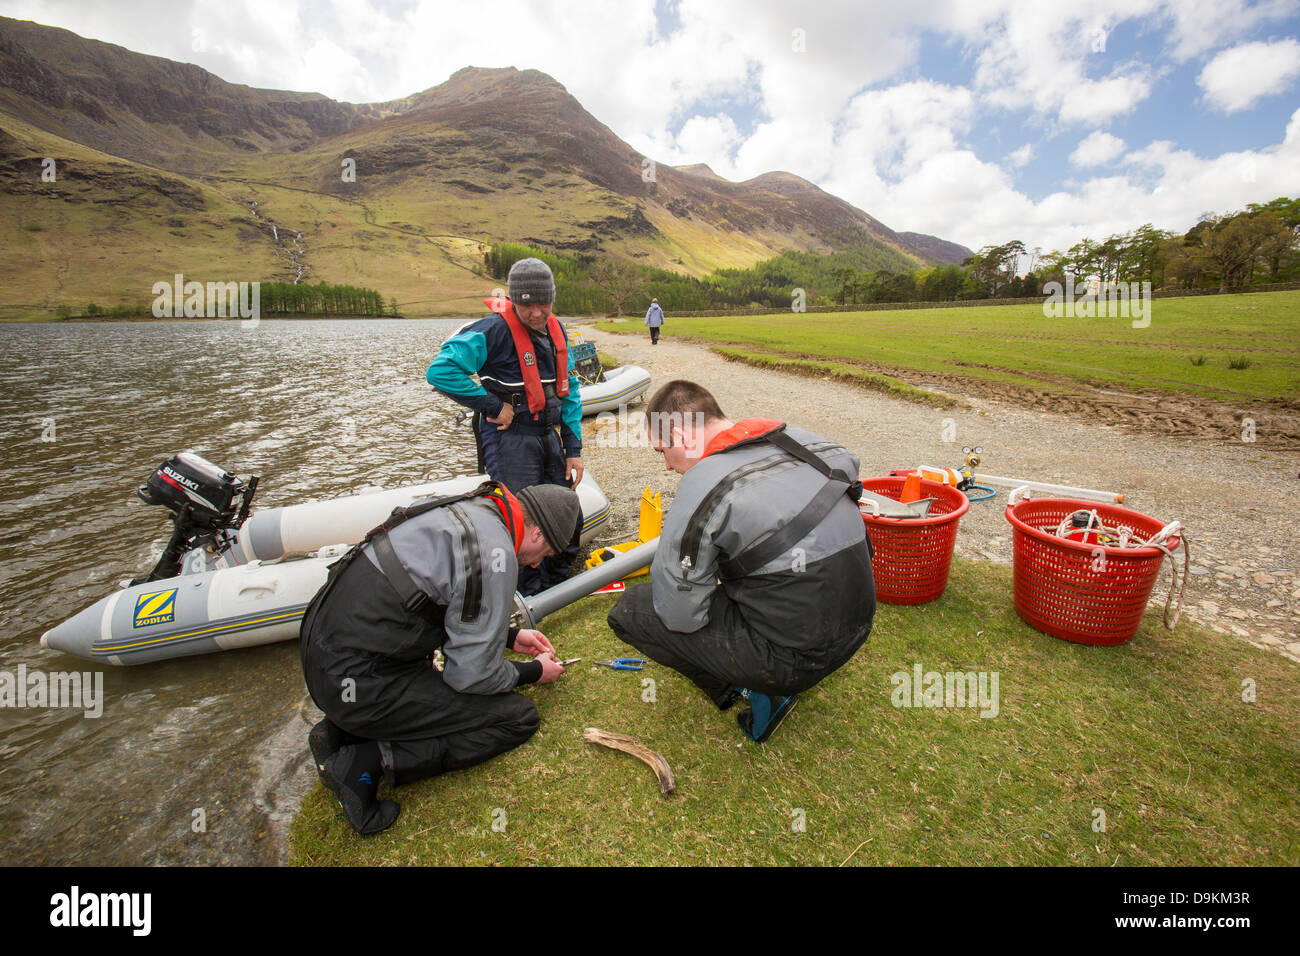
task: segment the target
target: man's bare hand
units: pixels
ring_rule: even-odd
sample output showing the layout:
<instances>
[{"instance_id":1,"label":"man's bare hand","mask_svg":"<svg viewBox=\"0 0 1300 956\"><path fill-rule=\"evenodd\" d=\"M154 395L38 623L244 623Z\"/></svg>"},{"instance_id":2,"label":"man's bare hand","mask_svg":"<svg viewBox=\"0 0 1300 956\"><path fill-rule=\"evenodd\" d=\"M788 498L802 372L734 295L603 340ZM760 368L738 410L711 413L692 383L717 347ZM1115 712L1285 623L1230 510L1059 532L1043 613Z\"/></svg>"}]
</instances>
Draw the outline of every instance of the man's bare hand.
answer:
<instances>
[{"instance_id":1,"label":"man's bare hand","mask_svg":"<svg viewBox=\"0 0 1300 956\"><path fill-rule=\"evenodd\" d=\"M565 477L571 481L571 488L576 489L582 478L584 471L584 466L581 457L575 457L573 458L567 458L565 462Z\"/></svg>"},{"instance_id":2,"label":"man's bare hand","mask_svg":"<svg viewBox=\"0 0 1300 956\"><path fill-rule=\"evenodd\" d=\"M537 656L535 660L541 663L543 668L543 674L537 683L554 683L565 670L564 666L557 660L552 652L546 652Z\"/></svg>"},{"instance_id":3,"label":"man's bare hand","mask_svg":"<svg viewBox=\"0 0 1300 956\"><path fill-rule=\"evenodd\" d=\"M486 417L487 421L498 425L498 430L504 430L510 427L513 421L514 415L513 407L508 403L503 402L502 409L495 418L491 417Z\"/></svg>"},{"instance_id":4,"label":"man's bare hand","mask_svg":"<svg viewBox=\"0 0 1300 956\"><path fill-rule=\"evenodd\" d=\"M542 632L530 629L523 629L518 632L513 649L517 652L528 654L535 658L540 654L547 653L554 655L554 648Z\"/></svg>"}]
</instances>

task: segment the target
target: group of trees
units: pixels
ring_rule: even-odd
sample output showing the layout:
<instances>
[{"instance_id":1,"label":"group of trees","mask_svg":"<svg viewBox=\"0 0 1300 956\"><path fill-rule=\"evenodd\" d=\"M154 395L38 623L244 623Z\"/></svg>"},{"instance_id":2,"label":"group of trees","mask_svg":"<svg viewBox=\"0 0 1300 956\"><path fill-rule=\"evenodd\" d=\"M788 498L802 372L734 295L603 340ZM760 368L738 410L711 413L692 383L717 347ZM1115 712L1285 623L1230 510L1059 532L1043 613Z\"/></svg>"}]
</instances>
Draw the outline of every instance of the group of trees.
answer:
<instances>
[{"instance_id":1,"label":"group of trees","mask_svg":"<svg viewBox=\"0 0 1300 956\"><path fill-rule=\"evenodd\" d=\"M657 297L665 310L683 311L710 308L709 288L699 280L686 276L636 264L625 260L584 254L575 256L556 253L517 243L501 243L492 245L483 258L486 273L504 289L510 267L521 258L536 257L547 263L556 278L557 298L553 308L559 314L587 314L602 313L618 315L645 311L652 297Z\"/></svg>"},{"instance_id":2,"label":"group of trees","mask_svg":"<svg viewBox=\"0 0 1300 956\"><path fill-rule=\"evenodd\" d=\"M836 288L829 294L838 304L1032 297L1040 295L1045 284L1053 281L1081 286L1094 279L1103 282L1151 282L1153 289L1215 289L1226 291L1300 279L1300 199L1282 198L1223 215L1207 214L1184 234L1154 228L1150 223L1100 241L1084 239L1062 252L1027 248L1020 240L985 246L958 266L941 266L910 273L850 269L836 270Z\"/></svg>"},{"instance_id":3,"label":"group of trees","mask_svg":"<svg viewBox=\"0 0 1300 956\"><path fill-rule=\"evenodd\" d=\"M381 294L375 290L347 285L321 282L315 284L275 282L260 282L260 309L262 315L330 315L375 317L398 314L396 300L391 298L386 308Z\"/></svg>"},{"instance_id":4,"label":"group of trees","mask_svg":"<svg viewBox=\"0 0 1300 956\"><path fill-rule=\"evenodd\" d=\"M589 255L568 256L508 242L492 246L485 256L486 271L503 285L510 266L520 258L535 256L548 263L557 277L557 310L569 314L644 312L653 295L668 312L763 305L772 308L790 308L793 290L803 288L807 305L852 305L876 303L1037 297L1047 282L1151 282L1153 289L1216 289L1226 291L1300 279L1300 199L1282 198L1223 215L1206 214L1184 235L1154 228L1150 223L1100 241L1084 239L1064 251L1045 253L1018 240L984 247L962 263L901 272L877 267L882 261L869 248L829 254L788 251L746 269L721 269L699 279L614 258Z\"/></svg>"},{"instance_id":5,"label":"group of trees","mask_svg":"<svg viewBox=\"0 0 1300 956\"><path fill-rule=\"evenodd\" d=\"M1045 282L1072 280L1076 285L1094 279L1104 282L1151 282L1153 289L1217 289L1222 292L1300 279L1300 199L1282 197L1265 204L1251 204L1244 210L1220 215L1206 214L1184 234L1156 229L1150 223L1100 241L1085 239L1065 250L1038 257L1038 250L1026 251L1020 243L985 248L965 263L993 297L1005 294L1036 295ZM988 260L1016 253L1017 259L1008 272L1004 261L998 269L990 266ZM1003 292L1017 272L1021 291Z\"/></svg>"}]
</instances>

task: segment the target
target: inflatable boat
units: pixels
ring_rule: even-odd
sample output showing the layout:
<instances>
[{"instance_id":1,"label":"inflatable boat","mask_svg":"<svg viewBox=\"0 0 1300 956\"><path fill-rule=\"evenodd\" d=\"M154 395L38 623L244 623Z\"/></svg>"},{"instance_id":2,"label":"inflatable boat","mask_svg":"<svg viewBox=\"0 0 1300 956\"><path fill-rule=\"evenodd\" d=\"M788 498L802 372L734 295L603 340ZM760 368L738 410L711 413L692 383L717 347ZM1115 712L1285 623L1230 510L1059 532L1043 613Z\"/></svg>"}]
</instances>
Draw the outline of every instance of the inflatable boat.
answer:
<instances>
[{"instance_id":1,"label":"inflatable boat","mask_svg":"<svg viewBox=\"0 0 1300 956\"><path fill-rule=\"evenodd\" d=\"M328 566L397 508L424 497L452 495L470 491L488 478L478 475L356 494L320 502L272 508L247 515L257 478L246 484L195 455L181 454L163 463L138 494L148 503L168 505L173 512L174 533L160 563L147 578L133 581L41 635L41 646L107 665L132 665L296 639L302 614L326 579ZM594 479L586 472L577 490L583 511L582 542L588 543L610 518L610 504ZM234 508L234 498L243 496L243 507Z\"/></svg>"},{"instance_id":2,"label":"inflatable boat","mask_svg":"<svg viewBox=\"0 0 1300 956\"><path fill-rule=\"evenodd\" d=\"M621 366L603 373L600 381L590 384L584 381L580 388L583 417L594 415L600 412L616 410L623 405L630 404L646 392L650 384L650 373L637 365Z\"/></svg>"}]
</instances>

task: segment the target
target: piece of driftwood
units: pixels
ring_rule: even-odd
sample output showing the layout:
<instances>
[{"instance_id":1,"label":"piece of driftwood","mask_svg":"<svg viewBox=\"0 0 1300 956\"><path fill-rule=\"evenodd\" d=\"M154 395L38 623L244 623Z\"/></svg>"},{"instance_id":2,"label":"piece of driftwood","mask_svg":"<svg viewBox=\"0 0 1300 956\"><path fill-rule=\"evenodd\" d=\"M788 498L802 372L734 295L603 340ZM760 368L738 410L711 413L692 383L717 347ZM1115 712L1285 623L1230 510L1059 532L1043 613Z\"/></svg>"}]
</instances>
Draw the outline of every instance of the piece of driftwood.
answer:
<instances>
[{"instance_id":1,"label":"piece of driftwood","mask_svg":"<svg viewBox=\"0 0 1300 956\"><path fill-rule=\"evenodd\" d=\"M675 778L669 764L663 756L645 746L633 738L625 735L611 733L594 728L587 728L582 735L586 741L623 752L635 757L651 767L657 777L662 794L666 795L675 790Z\"/></svg>"}]
</instances>

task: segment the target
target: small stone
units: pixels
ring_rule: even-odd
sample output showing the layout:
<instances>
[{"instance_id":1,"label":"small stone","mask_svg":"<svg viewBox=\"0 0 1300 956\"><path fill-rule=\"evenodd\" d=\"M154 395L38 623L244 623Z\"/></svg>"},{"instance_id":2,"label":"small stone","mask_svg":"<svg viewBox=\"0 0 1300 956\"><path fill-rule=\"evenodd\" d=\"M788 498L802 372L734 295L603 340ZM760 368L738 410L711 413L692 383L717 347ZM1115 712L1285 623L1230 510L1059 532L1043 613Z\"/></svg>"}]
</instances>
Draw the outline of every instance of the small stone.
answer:
<instances>
[{"instance_id":1,"label":"small stone","mask_svg":"<svg viewBox=\"0 0 1300 956\"><path fill-rule=\"evenodd\" d=\"M1300 655L1300 642L1292 642L1285 647L1289 652L1293 654Z\"/></svg>"},{"instance_id":2,"label":"small stone","mask_svg":"<svg viewBox=\"0 0 1300 956\"><path fill-rule=\"evenodd\" d=\"M1279 599L1272 599L1267 602L1266 606L1271 608L1278 607L1282 606L1284 602Z\"/></svg>"},{"instance_id":3,"label":"small stone","mask_svg":"<svg viewBox=\"0 0 1300 956\"><path fill-rule=\"evenodd\" d=\"M1271 575L1265 572L1261 571L1254 573L1253 578L1254 582L1258 585L1265 587L1276 584L1276 579Z\"/></svg>"},{"instance_id":4,"label":"small stone","mask_svg":"<svg viewBox=\"0 0 1300 956\"><path fill-rule=\"evenodd\" d=\"M1245 620L1249 617L1246 612L1242 610L1233 608L1227 611L1225 616L1238 620Z\"/></svg>"},{"instance_id":5,"label":"small stone","mask_svg":"<svg viewBox=\"0 0 1300 956\"><path fill-rule=\"evenodd\" d=\"M1298 588L1292 592L1291 597L1296 599L1300 599L1300 588Z\"/></svg>"},{"instance_id":6,"label":"small stone","mask_svg":"<svg viewBox=\"0 0 1300 956\"><path fill-rule=\"evenodd\" d=\"M1273 635L1267 635L1259 639L1261 643L1271 647L1275 647L1282 646L1285 642Z\"/></svg>"},{"instance_id":7,"label":"small stone","mask_svg":"<svg viewBox=\"0 0 1300 956\"><path fill-rule=\"evenodd\" d=\"M1210 573L1209 569L1195 565L1189 567L1189 573L1195 576L1202 576Z\"/></svg>"}]
</instances>

